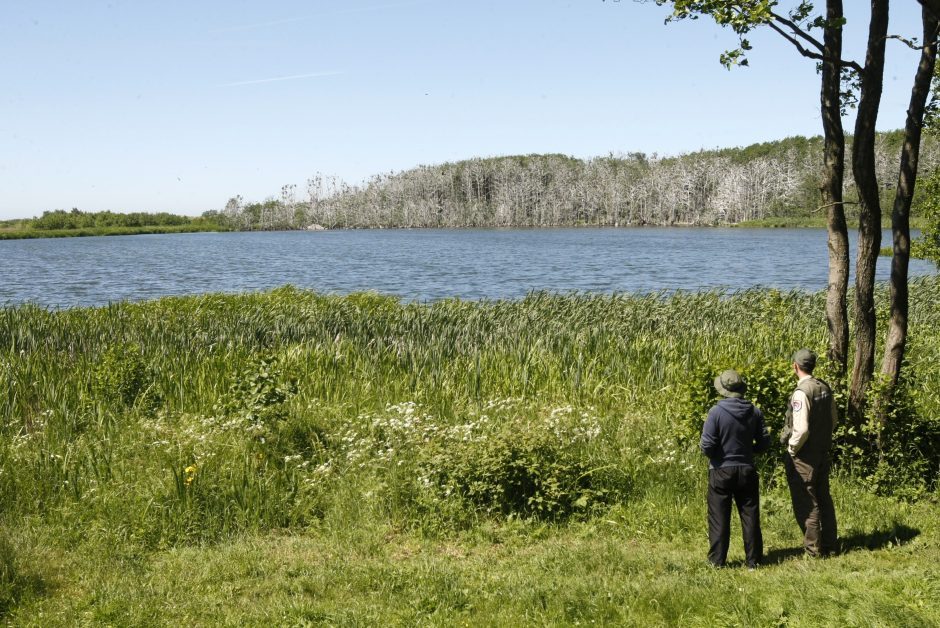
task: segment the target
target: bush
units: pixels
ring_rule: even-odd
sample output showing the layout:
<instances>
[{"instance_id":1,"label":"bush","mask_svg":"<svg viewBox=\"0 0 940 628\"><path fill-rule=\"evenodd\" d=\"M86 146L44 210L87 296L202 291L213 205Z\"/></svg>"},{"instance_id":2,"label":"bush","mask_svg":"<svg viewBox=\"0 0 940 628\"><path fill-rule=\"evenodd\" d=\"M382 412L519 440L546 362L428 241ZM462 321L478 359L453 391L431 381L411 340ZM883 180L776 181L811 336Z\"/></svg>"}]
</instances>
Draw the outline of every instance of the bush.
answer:
<instances>
[{"instance_id":1,"label":"bush","mask_svg":"<svg viewBox=\"0 0 940 628\"><path fill-rule=\"evenodd\" d=\"M905 499L917 499L936 489L940 470L940 417L924 416L916 410L916 399L925 390L917 382L916 373L907 372L892 392L889 381L883 376L875 377L868 390L865 420L861 427L861 438L855 439L856 445L849 450L853 466L869 489L881 494L890 494Z\"/></svg>"},{"instance_id":2,"label":"bush","mask_svg":"<svg viewBox=\"0 0 940 628\"><path fill-rule=\"evenodd\" d=\"M343 460L349 470L370 469L381 479L384 489L393 495L399 506L424 513L446 511L459 518L478 514L508 517L514 516L558 520L591 510L627 488L623 476L599 454L602 429L598 418L589 409L578 411L569 406L541 412L517 400L491 401L479 412L471 411L463 423L447 425L408 402L389 406L383 414L362 416L342 434L339 440Z\"/></svg>"},{"instance_id":3,"label":"bush","mask_svg":"<svg viewBox=\"0 0 940 628\"><path fill-rule=\"evenodd\" d=\"M922 210L924 214L925 225L919 238L912 243L912 255L917 258L921 258L931 260L940 267L940 168L933 171L929 176L924 178Z\"/></svg>"},{"instance_id":4,"label":"bush","mask_svg":"<svg viewBox=\"0 0 940 628\"><path fill-rule=\"evenodd\" d=\"M291 355L263 354L252 359L235 376L226 393L215 408L217 414L207 417L182 415L174 427L162 425L158 428L171 432L177 440L166 461L167 477L163 495L157 500L161 516L145 524L151 527L147 534L156 542L166 542L214 540L223 535L246 529L280 527L304 522L315 508L306 501L311 483L306 481L311 461L319 454L319 443L324 439L318 425L291 414L289 404L297 391L296 379L286 364Z\"/></svg>"},{"instance_id":5,"label":"bush","mask_svg":"<svg viewBox=\"0 0 940 628\"><path fill-rule=\"evenodd\" d=\"M600 436L600 427L595 418L586 413L580 415L581 420L571 420L573 412L570 407L553 410L547 418L516 416L490 430L482 430L475 436L473 424L466 426L467 438L451 438L429 458L426 468L429 479L447 495L453 494L487 513L554 519L566 518L573 514L586 512L593 506L606 500L608 491L595 483L594 472L580 446Z\"/></svg>"},{"instance_id":6,"label":"bush","mask_svg":"<svg viewBox=\"0 0 940 628\"><path fill-rule=\"evenodd\" d=\"M140 347L134 343L130 345L115 345L107 348L94 368L92 383L93 397L109 405L131 407L141 403L154 407L159 401L153 386L153 375L144 362Z\"/></svg>"},{"instance_id":7,"label":"bush","mask_svg":"<svg viewBox=\"0 0 940 628\"><path fill-rule=\"evenodd\" d=\"M222 402L215 408L223 415L243 420L254 434L255 438L261 445L274 440L282 424L288 415L287 403L297 392L296 379L287 373L281 357L273 354L259 356L250 361L243 371L237 374Z\"/></svg>"}]
</instances>

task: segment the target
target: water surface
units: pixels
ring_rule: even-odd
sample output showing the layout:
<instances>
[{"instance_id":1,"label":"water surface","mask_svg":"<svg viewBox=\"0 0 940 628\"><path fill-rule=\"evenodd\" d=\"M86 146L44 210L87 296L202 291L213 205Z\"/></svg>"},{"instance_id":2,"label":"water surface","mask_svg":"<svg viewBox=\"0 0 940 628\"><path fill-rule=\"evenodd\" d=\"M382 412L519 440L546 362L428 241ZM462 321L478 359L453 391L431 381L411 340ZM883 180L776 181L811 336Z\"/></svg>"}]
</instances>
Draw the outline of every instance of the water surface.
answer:
<instances>
[{"instance_id":1,"label":"water surface","mask_svg":"<svg viewBox=\"0 0 940 628\"><path fill-rule=\"evenodd\" d=\"M532 290L610 292L644 292L718 288L736 290L759 286L816 291L825 288L827 272L827 233L820 229L733 229L675 228L581 229L385 230L295 232L204 233L0 241L3 280L0 284L0 305L32 302L51 307L106 304L111 301L149 299L167 295L264 290L287 284L332 294L369 290L420 301L452 297L467 299L517 298ZM933 264L912 259L911 276L935 273ZM880 258L878 279L887 280L889 261ZM882 242L890 243L889 231Z\"/></svg>"}]
</instances>

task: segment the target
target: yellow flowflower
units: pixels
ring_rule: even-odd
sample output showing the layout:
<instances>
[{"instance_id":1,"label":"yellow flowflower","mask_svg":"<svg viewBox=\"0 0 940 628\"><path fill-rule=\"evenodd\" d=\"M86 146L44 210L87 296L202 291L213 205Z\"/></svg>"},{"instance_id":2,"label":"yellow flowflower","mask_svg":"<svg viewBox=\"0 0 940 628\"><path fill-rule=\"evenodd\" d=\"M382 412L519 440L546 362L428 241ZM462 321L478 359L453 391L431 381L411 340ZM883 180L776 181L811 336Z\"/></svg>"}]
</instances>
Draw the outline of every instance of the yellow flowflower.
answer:
<instances>
[{"instance_id":1,"label":"yellow flowflower","mask_svg":"<svg viewBox=\"0 0 940 628\"><path fill-rule=\"evenodd\" d=\"M197 470L197 465L190 465L184 469L184 482L186 486L190 486L195 477Z\"/></svg>"}]
</instances>

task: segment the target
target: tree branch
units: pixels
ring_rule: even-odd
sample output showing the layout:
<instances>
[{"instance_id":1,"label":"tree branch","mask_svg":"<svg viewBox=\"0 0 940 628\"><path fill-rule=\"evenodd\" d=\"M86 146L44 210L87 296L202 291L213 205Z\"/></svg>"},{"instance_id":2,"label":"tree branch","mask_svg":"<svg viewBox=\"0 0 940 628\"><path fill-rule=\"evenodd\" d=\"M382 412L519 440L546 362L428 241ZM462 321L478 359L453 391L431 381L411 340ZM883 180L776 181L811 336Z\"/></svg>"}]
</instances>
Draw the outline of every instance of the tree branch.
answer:
<instances>
[{"instance_id":1,"label":"tree branch","mask_svg":"<svg viewBox=\"0 0 940 628\"><path fill-rule=\"evenodd\" d=\"M820 42L811 36L791 20L777 14L772 11L769 13L774 19L788 27L794 35L798 36L803 39L821 52L824 50L824 45Z\"/></svg>"},{"instance_id":2,"label":"tree branch","mask_svg":"<svg viewBox=\"0 0 940 628\"><path fill-rule=\"evenodd\" d=\"M865 73L864 69L858 62L840 59L839 61L840 67L845 68L849 68L855 70L859 75L863 76Z\"/></svg>"},{"instance_id":3,"label":"tree branch","mask_svg":"<svg viewBox=\"0 0 940 628\"><path fill-rule=\"evenodd\" d=\"M926 46L921 46L917 44L916 39L912 40L899 35L888 35L885 39L892 39L900 41L910 49L920 51Z\"/></svg>"},{"instance_id":4,"label":"tree branch","mask_svg":"<svg viewBox=\"0 0 940 628\"><path fill-rule=\"evenodd\" d=\"M827 208L838 205L858 205L858 203L853 201L839 201L837 202L829 203L818 207L813 211L814 213Z\"/></svg>"},{"instance_id":5,"label":"tree branch","mask_svg":"<svg viewBox=\"0 0 940 628\"><path fill-rule=\"evenodd\" d=\"M798 51L802 55L808 58L822 61L824 59L823 55L808 49L804 46L792 35L773 22L768 22L767 25L792 44Z\"/></svg>"},{"instance_id":6,"label":"tree branch","mask_svg":"<svg viewBox=\"0 0 940 628\"><path fill-rule=\"evenodd\" d=\"M817 40L808 34L795 23L793 21L771 12L774 20L788 27L792 33L788 33L778 25L773 22L767 22L767 25L791 43L798 51L802 56L816 60L822 61L824 59L821 53L809 49L796 38L799 37L809 43L820 51L824 50L824 46ZM858 63L850 60L840 59L839 62L840 67L853 69L860 74L864 74L864 68Z\"/></svg>"}]
</instances>

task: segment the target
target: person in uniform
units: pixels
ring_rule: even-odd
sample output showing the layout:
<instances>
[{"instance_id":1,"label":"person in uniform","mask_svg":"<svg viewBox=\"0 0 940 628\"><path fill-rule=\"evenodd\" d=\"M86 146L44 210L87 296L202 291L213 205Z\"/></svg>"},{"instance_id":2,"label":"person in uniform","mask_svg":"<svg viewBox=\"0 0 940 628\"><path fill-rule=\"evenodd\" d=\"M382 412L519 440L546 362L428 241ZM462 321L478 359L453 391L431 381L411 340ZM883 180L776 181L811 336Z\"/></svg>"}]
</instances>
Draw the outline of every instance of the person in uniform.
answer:
<instances>
[{"instance_id":1,"label":"person in uniform","mask_svg":"<svg viewBox=\"0 0 940 628\"><path fill-rule=\"evenodd\" d=\"M732 499L736 504L741 524L747 567L758 568L763 556L763 543L760 525L758 474L754 464L754 454L764 452L770 446L770 437L761 411L744 397L746 390L745 382L735 370L725 370L714 381L715 388L724 398L710 409L703 427L700 444L702 452L710 459L707 497L709 545L708 559L715 566L724 567L729 547Z\"/></svg>"},{"instance_id":2,"label":"person in uniform","mask_svg":"<svg viewBox=\"0 0 940 628\"><path fill-rule=\"evenodd\" d=\"M812 376L818 356L810 350L805 348L797 351L792 358L792 367L798 380L796 389L791 395L786 415L786 423L780 440L787 450L784 461L794 514L804 536L804 548L807 555L823 557L837 552L837 522L829 485L831 437L838 421L837 406L830 387L824 382Z\"/></svg>"}]
</instances>

